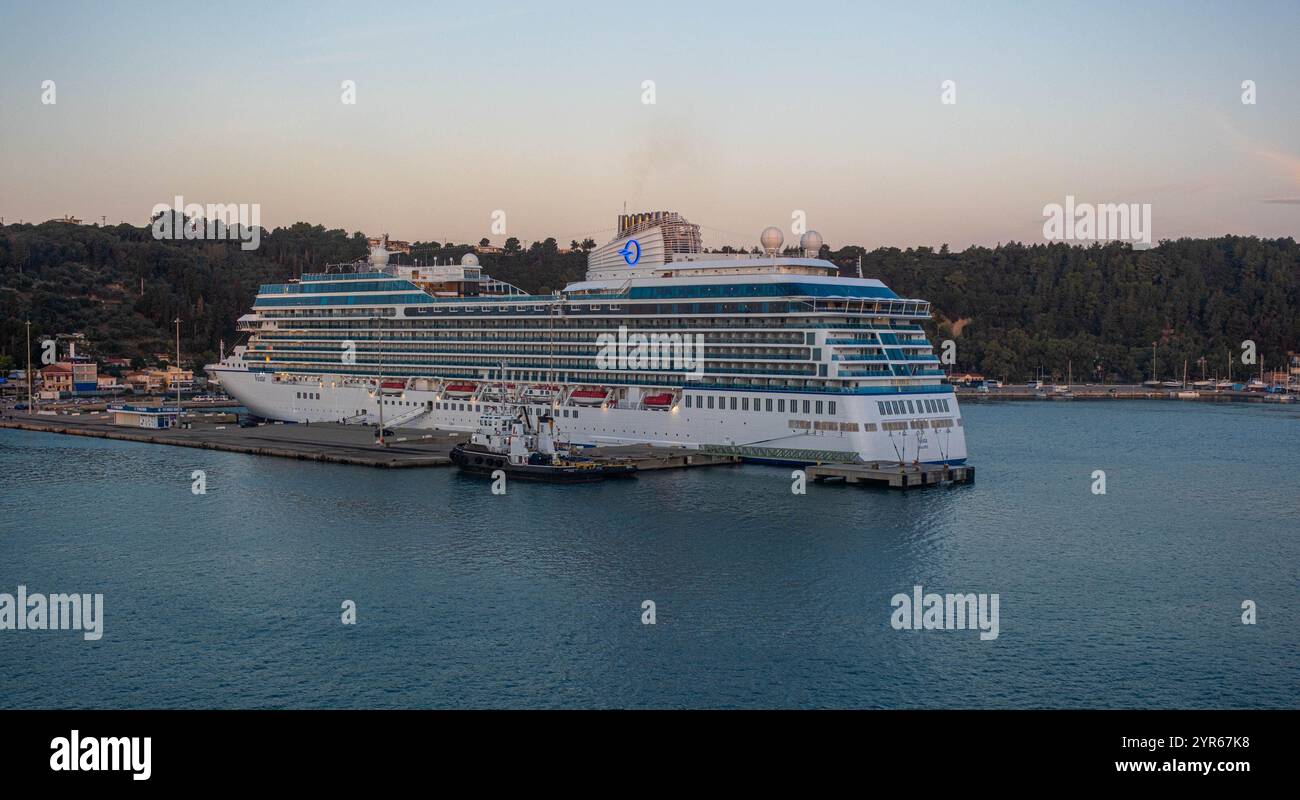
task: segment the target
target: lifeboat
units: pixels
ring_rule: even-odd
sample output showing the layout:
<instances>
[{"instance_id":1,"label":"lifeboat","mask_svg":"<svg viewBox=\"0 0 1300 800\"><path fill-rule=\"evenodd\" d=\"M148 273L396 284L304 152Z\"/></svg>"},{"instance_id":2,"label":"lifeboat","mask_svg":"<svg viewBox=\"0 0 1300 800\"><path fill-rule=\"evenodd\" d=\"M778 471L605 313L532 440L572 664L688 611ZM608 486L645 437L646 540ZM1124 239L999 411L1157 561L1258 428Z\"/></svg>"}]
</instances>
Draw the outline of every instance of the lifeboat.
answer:
<instances>
[{"instance_id":1,"label":"lifeboat","mask_svg":"<svg viewBox=\"0 0 1300 800\"><path fill-rule=\"evenodd\" d=\"M483 394L485 397L496 398L504 398L515 389L514 383L507 385L492 385L485 387Z\"/></svg>"},{"instance_id":2,"label":"lifeboat","mask_svg":"<svg viewBox=\"0 0 1300 800\"><path fill-rule=\"evenodd\" d=\"M406 386L404 381L389 380L381 381L380 389L383 394L400 394L405 390Z\"/></svg>"},{"instance_id":3,"label":"lifeboat","mask_svg":"<svg viewBox=\"0 0 1300 800\"><path fill-rule=\"evenodd\" d=\"M463 398L471 396L476 390L475 384L471 383L452 383L447 385L444 391L444 396L451 398Z\"/></svg>"},{"instance_id":4,"label":"lifeboat","mask_svg":"<svg viewBox=\"0 0 1300 800\"><path fill-rule=\"evenodd\" d=\"M525 390L524 397L526 400L539 401L548 401L554 398L559 392L559 387L551 385L534 385Z\"/></svg>"},{"instance_id":5,"label":"lifeboat","mask_svg":"<svg viewBox=\"0 0 1300 800\"><path fill-rule=\"evenodd\" d=\"M663 393L647 396L642 400L645 406L653 408L663 408L670 407L673 401L673 397L672 393Z\"/></svg>"},{"instance_id":6,"label":"lifeboat","mask_svg":"<svg viewBox=\"0 0 1300 800\"><path fill-rule=\"evenodd\" d=\"M603 403L608 395L608 390L602 389L581 389L573 392L570 396L570 401L579 405L599 405Z\"/></svg>"}]
</instances>

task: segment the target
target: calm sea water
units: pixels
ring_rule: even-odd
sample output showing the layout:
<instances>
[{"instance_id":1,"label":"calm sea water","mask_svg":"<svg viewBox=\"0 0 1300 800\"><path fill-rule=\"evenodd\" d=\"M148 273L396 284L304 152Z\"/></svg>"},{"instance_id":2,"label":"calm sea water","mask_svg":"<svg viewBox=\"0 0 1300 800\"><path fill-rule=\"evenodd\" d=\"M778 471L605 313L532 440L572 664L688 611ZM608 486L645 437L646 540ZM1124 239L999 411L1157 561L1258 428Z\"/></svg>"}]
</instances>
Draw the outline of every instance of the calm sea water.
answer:
<instances>
[{"instance_id":1,"label":"calm sea water","mask_svg":"<svg viewBox=\"0 0 1300 800\"><path fill-rule=\"evenodd\" d=\"M748 466L644 474L633 481L576 487L515 484L504 497L451 469L388 471L0 429L0 591L104 593L105 636L93 643L72 632L0 631L1 707L1300 707L1300 408L1166 402L967 404L968 442L979 475L975 486L907 493L813 485L803 497L790 493L790 468ZM1000 636L985 642L973 631L895 631L889 598L918 584L930 591L1000 594ZM194 469L207 471L207 495L190 493ZM1241 624L1243 600L1258 604L1258 625ZM357 603L357 625L339 622L343 600ZM1106 470L1107 494L1093 495L1091 472ZM643 626L641 604L655 601L658 623Z\"/></svg>"}]
</instances>

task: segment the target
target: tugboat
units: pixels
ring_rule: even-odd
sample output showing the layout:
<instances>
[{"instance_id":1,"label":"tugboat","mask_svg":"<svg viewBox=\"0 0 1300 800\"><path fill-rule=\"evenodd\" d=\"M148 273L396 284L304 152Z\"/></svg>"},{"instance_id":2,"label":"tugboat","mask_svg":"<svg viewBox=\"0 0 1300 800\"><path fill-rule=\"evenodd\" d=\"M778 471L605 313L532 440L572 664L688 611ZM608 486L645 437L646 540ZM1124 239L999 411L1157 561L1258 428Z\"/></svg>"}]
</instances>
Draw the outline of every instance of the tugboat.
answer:
<instances>
[{"instance_id":1,"label":"tugboat","mask_svg":"<svg viewBox=\"0 0 1300 800\"><path fill-rule=\"evenodd\" d=\"M526 480L566 483L594 482L610 478L633 477L636 471L635 465L625 462L598 461L578 455L570 447L557 443L553 418L548 414L541 414L534 425L530 423L527 408L522 406L513 417L500 413L488 413L479 418L479 428L468 443L457 444L450 453L451 461L466 472L489 475L500 469L509 477Z\"/></svg>"}]
</instances>

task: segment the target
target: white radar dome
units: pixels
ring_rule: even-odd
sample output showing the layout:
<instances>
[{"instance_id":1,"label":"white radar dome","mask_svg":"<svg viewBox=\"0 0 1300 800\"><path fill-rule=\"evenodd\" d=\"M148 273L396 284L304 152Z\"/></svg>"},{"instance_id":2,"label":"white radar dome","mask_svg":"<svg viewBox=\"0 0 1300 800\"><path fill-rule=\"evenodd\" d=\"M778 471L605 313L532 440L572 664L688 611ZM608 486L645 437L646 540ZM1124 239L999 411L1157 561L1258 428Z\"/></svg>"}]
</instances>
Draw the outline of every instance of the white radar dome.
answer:
<instances>
[{"instance_id":1,"label":"white radar dome","mask_svg":"<svg viewBox=\"0 0 1300 800\"><path fill-rule=\"evenodd\" d=\"M782 232L778 227L770 226L763 230L760 239L761 246L766 253L771 254L778 252L784 242L784 237Z\"/></svg>"},{"instance_id":2,"label":"white radar dome","mask_svg":"<svg viewBox=\"0 0 1300 800\"><path fill-rule=\"evenodd\" d=\"M805 255L809 257L816 257L819 253L824 243L822 237L817 231L809 230L801 236L800 243L800 249L804 251Z\"/></svg>"},{"instance_id":3,"label":"white radar dome","mask_svg":"<svg viewBox=\"0 0 1300 800\"><path fill-rule=\"evenodd\" d=\"M460 262L462 266L470 267L479 265L479 260L476 254L472 253L465 253L462 257Z\"/></svg>"}]
</instances>

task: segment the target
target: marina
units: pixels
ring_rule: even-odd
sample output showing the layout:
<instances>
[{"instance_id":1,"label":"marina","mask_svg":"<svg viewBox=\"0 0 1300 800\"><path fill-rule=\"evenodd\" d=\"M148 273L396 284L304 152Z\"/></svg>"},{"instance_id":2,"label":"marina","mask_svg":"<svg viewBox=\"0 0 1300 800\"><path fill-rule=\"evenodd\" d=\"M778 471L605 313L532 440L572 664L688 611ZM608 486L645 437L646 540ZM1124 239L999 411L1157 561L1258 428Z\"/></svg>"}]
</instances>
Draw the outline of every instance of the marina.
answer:
<instances>
[{"instance_id":1,"label":"marina","mask_svg":"<svg viewBox=\"0 0 1300 800\"><path fill-rule=\"evenodd\" d=\"M1297 400L1296 390L1276 392L1223 389L1156 387L1133 384L1122 385L1092 384L1082 385L1076 384L1065 387L1036 387L1020 386L978 387L956 386L955 393L964 402L996 400L1026 401L1035 400L1188 400L1217 403L1237 402L1294 404Z\"/></svg>"}]
</instances>

